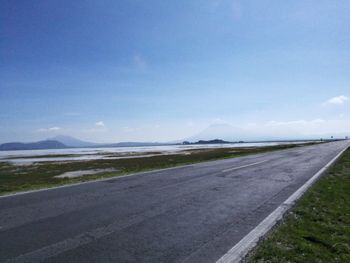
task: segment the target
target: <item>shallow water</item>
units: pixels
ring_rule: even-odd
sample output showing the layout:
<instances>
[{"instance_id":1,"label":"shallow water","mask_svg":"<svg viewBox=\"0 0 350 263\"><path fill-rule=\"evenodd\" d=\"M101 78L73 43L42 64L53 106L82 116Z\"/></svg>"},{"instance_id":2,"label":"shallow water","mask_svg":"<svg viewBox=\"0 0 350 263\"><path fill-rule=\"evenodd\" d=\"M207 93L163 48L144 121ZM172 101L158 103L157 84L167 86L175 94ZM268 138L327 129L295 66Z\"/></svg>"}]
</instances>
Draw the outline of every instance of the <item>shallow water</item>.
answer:
<instances>
[{"instance_id":1,"label":"shallow water","mask_svg":"<svg viewBox=\"0 0 350 263\"><path fill-rule=\"evenodd\" d=\"M177 145L155 146L131 147L119 147L97 148L80 148L58 149L36 150L0 151L0 161L21 165L31 164L35 162L56 162L77 161L88 160L111 159L146 157L154 156L154 152L159 152L162 154L167 154L180 153L185 150L203 149L224 148L258 147L301 143L303 142L265 142L263 143L241 143L219 144L188 145ZM69 155L71 156L53 157L39 157L42 156L46 156L49 155ZM111 156L111 154L122 154L125 156Z\"/></svg>"}]
</instances>

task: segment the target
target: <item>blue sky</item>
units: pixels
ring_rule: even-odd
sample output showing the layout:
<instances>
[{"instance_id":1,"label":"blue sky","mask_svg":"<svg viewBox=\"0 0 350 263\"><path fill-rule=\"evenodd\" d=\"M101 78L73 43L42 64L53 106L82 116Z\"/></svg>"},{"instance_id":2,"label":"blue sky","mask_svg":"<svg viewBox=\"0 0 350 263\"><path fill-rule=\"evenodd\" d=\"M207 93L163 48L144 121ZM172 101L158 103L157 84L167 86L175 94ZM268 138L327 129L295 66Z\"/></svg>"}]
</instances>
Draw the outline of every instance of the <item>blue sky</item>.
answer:
<instances>
[{"instance_id":1,"label":"blue sky","mask_svg":"<svg viewBox=\"0 0 350 263\"><path fill-rule=\"evenodd\" d=\"M0 25L0 142L13 141L30 141L47 138L60 134L72 135L84 139L100 142L135 140L140 141L165 141L186 138L215 123L227 123L260 135L277 133L292 137L294 132L304 135L314 135L350 132L350 15L350 2L346 0L285 1L215 0L143 1L139 0L33 1L1 0Z\"/></svg>"}]
</instances>

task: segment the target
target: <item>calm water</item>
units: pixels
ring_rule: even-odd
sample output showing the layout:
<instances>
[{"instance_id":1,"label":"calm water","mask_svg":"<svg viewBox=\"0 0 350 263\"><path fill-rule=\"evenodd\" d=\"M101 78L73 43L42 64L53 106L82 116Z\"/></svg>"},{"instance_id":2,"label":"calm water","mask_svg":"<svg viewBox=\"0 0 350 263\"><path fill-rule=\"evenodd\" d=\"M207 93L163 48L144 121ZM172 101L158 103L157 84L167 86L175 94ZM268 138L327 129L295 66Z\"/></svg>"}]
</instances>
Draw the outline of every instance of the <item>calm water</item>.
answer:
<instances>
[{"instance_id":1,"label":"calm water","mask_svg":"<svg viewBox=\"0 0 350 263\"><path fill-rule=\"evenodd\" d=\"M0 151L0 161L8 161L17 164L29 164L35 162L60 161L88 160L107 159L129 158L131 157L111 157L110 154L123 154L127 155L131 153L135 154L136 153L138 157L143 156L152 156L148 154L148 152L160 152L164 154L168 154L180 152L184 150L199 149L226 148L269 146L285 144L289 144L302 143L300 142L270 142L266 143L235 143L229 144L197 145L178 145L156 146L132 147L95 148L83 148L61 149L37 150L2 151ZM73 155L68 157L58 157L36 158L35 157L50 155L67 155L65 154ZM32 157L34 158L27 158Z\"/></svg>"}]
</instances>

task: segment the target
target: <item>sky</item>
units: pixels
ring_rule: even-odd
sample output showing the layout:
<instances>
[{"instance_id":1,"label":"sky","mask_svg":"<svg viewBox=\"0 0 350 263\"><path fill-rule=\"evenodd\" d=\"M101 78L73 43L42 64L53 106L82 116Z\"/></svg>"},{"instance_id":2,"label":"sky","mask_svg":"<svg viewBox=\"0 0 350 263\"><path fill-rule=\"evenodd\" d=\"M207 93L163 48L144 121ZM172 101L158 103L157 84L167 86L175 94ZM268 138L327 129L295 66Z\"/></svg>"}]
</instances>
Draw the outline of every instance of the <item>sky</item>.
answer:
<instances>
[{"instance_id":1,"label":"sky","mask_svg":"<svg viewBox=\"0 0 350 263\"><path fill-rule=\"evenodd\" d=\"M191 136L214 124L228 124L256 134L257 139L263 134L290 136L315 136L350 133L350 2L346 0L181 0L175 1L153 0L146 1L132 0L66 1L40 0L34 1L0 0L0 143L11 141L33 141L52 137L59 134L69 135L96 142L141 141L164 141L180 140Z\"/></svg>"}]
</instances>

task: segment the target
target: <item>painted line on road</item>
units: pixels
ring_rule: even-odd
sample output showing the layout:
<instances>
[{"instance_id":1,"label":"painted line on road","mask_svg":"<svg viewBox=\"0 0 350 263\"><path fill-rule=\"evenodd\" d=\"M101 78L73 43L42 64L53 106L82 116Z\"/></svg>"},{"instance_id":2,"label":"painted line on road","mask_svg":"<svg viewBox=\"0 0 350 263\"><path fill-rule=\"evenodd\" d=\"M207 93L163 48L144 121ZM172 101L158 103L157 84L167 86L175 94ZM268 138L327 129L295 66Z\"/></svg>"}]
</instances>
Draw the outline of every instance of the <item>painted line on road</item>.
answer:
<instances>
[{"instance_id":1,"label":"painted line on road","mask_svg":"<svg viewBox=\"0 0 350 263\"><path fill-rule=\"evenodd\" d=\"M258 244L259 240L269 232L283 217L283 216L296 202L319 178L322 175L332 166L343 153L348 149L349 145L347 145L345 149L344 149L339 153L329 162L314 175L303 185L278 207L269 215L265 219L234 246L215 263L238 263L244 260L248 253Z\"/></svg>"},{"instance_id":2,"label":"painted line on road","mask_svg":"<svg viewBox=\"0 0 350 263\"><path fill-rule=\"evenodd\" d=\"M262 161L261 161L245 165L237 167L229 168L222 171L223 172L227 172L236 170L241 169L243 168L252 166L263 163L268 161L269 160L264 160Z\"/></svg>"}]
</instances>

